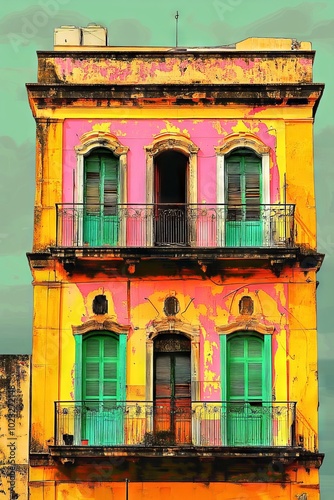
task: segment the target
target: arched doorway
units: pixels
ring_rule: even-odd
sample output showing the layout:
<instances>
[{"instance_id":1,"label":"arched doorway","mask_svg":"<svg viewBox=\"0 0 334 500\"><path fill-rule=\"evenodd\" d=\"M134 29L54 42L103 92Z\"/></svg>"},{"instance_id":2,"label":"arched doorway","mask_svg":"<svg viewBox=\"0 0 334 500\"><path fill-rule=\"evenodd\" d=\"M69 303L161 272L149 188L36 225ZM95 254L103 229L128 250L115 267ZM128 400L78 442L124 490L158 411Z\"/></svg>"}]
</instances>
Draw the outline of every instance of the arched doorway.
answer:
<instances>
[{"instance_id":1,"label":"arched doorway","mask_svg":"<svg viewBox=\"0 0 334 500\"><path fill-rule=\"evenodd\" d=\"M155 159L155 168L154 175L155 193L154 197L155 203L155 218L154 239L155 245L188 245L189 240L187 214L187 178L188 158L183 154L173 150L161 152Z\"/></svg>"},{"instance_id":2,"label":"arched doorway","mask_svg":"<svg viewBox=\"0 0 334 500\"><path fill-rule=\"evenodd\" d=\"M154 405L154 432L157 442L163 444L164 439L169 444L180 444L191 443L191 341L183 335L167 332L156 337L154 341L154 385L153 389Z\"/></svg>"}]
</instances>

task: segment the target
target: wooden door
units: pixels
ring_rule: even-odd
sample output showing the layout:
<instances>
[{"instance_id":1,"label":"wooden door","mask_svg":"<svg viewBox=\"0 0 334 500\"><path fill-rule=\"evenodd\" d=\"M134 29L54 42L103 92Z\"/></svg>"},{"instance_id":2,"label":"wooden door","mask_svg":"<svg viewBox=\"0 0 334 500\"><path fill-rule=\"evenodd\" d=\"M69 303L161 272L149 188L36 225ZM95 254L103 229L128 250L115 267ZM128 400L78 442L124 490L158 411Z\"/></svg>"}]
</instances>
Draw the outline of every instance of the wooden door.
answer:
<instances>
[{"instance_id":1,"label":"wooden door","mask_svg":"<svg viewBox=\"0 0 334 500\"><path fill-rule=\"evenodd\" d=\"M170 351L172 352L155 352L154 373L154 430L155 438L162 445L164 440L169 444L191 443L191 382L190 351L184 352ZM172 345L168 346L173 349Z\"/></svg>"}]
</instances>

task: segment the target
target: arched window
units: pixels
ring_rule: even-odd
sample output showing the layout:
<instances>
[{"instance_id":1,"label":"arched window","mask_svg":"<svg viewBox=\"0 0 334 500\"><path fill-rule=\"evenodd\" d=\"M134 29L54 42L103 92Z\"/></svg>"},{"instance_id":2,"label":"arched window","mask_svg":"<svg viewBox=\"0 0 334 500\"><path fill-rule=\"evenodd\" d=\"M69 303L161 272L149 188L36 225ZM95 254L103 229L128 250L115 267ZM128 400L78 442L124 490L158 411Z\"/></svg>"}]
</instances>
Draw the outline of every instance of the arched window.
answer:
<instances>
[{"instance_id":1,"label":"arched window","mask_svg":"<svg viewBox=\"0 0 334 500\"><path fill-rule=\"evenodd\" d=\"M102 148L98 148L92 150L84 160L84 210L83 243L91 246L114 245L118 242L119 222L119 158L115 157L109 150Z\"/></svg>"},{"instance_id":2,"label":"arched window","mask_svg":"<svg viewBox=\"0 0 334 500\"><path fill-rule=\"evenodd\" d=\"M120 207L127 203L127 157L128 147L122 145L116 136L108 132L94 130L81 135L80 144L76 147L77 163L75 181L73 188L73 200L75 206L74 220L78 221L74 225L75 237L78 246L126 245L126 230L124 219L119 217Z\"/></svg>"},{"instance_id":3,"label":"arched window","mask_svg":"<svg viewBox=\"0 0 334 500\"><path fill-rule=\"evenodd\" d=\"M189 240L188 229L187 204L187 182L188 158L182 153L175 151L169 150L161 153L156 157L155 162L154 174L155 180L155 214L154 243L157 245L187 245Z\"/></svg>"},{"instance_id":4,"label":"arched window","mask_svg":"<svg viewBox=\"0 0 334 500\"><path fill-rule=\"evenodd\" d=\"M251 246L266 246L270 240L269 216L270 212L270 148L263 143L259 138L250 133L238 132L225 137L223 144L215 148L217 155L217 203L224 207L224 216L225 224L221 224L218 229L218 244L224 246L244 247Z\"/></svg>"},{"instance_id":5,"label":"arched window","mask_svg":"<svg viewBox=\"0 0 334 500\"><path fill-rule=\"evenodd\" d=\"M169 133L164 133L155 137L152 143L145 147L146 153L146 169L147 181L146 185L148 206L154 205L154 223L147 230L147 244L152 245L192 245L192 237L195 233L188 216L189 205L197 203L197 155L198 149L191 140L181 134Z\"/></svg>"}]
</instances>

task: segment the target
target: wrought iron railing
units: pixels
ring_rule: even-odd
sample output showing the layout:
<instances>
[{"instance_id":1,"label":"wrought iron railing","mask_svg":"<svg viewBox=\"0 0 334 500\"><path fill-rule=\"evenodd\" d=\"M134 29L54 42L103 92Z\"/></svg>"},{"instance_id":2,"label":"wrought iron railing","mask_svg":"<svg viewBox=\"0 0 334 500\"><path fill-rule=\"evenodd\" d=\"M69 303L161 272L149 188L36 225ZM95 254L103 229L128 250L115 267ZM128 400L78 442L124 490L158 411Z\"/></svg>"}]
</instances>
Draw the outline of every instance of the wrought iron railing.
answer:
<instances>
[{"instance_id":1,"label":"wrought iron railing","mask_svg":"<svg viewBox=\"0 0 334 500\"><path fill-rule=\"evenodd\" d=\"M294 205L270 204L253 205L199 204L119 204L111 206L104 205L64 204L56 204L57 220L56 246L64 247L195 247L199 248L248 247L292 247L294 243Z\"/></svg>"},{"instance_id":2,"label":"wrought iron railing","mask_svg":"<svg viewBox=\"0 0 334 500\"><path fill-rule=\"evenodd\" d=\"M196 401L190 402L186 400L173 404L169 401L165 400L158 404L150 401L79 401L63 402L59 401L55 403L55 444L61 446L67 445L112 446L163 446L167 445L182 446L188 445L209 447L216 446L267 446L280 447L303 446L296 442L295 430L296 424L296 404L292 402L251 402Z\"/></svg>"}]
</instances>

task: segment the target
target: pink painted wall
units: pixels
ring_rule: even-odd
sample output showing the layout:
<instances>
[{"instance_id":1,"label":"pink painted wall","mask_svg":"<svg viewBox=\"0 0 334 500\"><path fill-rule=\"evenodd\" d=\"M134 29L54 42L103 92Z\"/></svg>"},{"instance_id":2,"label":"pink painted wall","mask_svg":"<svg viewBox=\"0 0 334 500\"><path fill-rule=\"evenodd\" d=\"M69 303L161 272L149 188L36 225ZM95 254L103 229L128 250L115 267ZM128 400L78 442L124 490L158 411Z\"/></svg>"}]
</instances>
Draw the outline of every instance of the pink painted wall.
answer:
<instances>
[{"instance_id":1,"label":"pink painted wall","mask_svg":"<svg viewBox=\"0 0 334 500\"><path fill-rule=\"evenodd\" d=\"M233 120L214 120L210 119L200 120L185 119L181 120L156 120L152 119L132 120L100 120L71 119L65 120L64 129L63 185L63 203L73 203L73 173L76 167L76 160L75 147L80 144L80 137L98 124L110 124L110 131L119 139L120 143L129 147L128 158L128 203L146 203L146 153L143 147L152 143L154 137L164 131L174 131L174 127L189 134L192 141L199 148L198 157L198 202L216 203L216 156L214 147L220 145L225 137L236 131L237 121ZM257 136L263 143L271 148L271 184L270 189L271 203L276 203L278 199L279 187L279 175L276 158L275 147L276 138L270 133L266 124L251 120L252 123L244 122L248 129L257 129Z\"/></svg>"}]
</instances>

